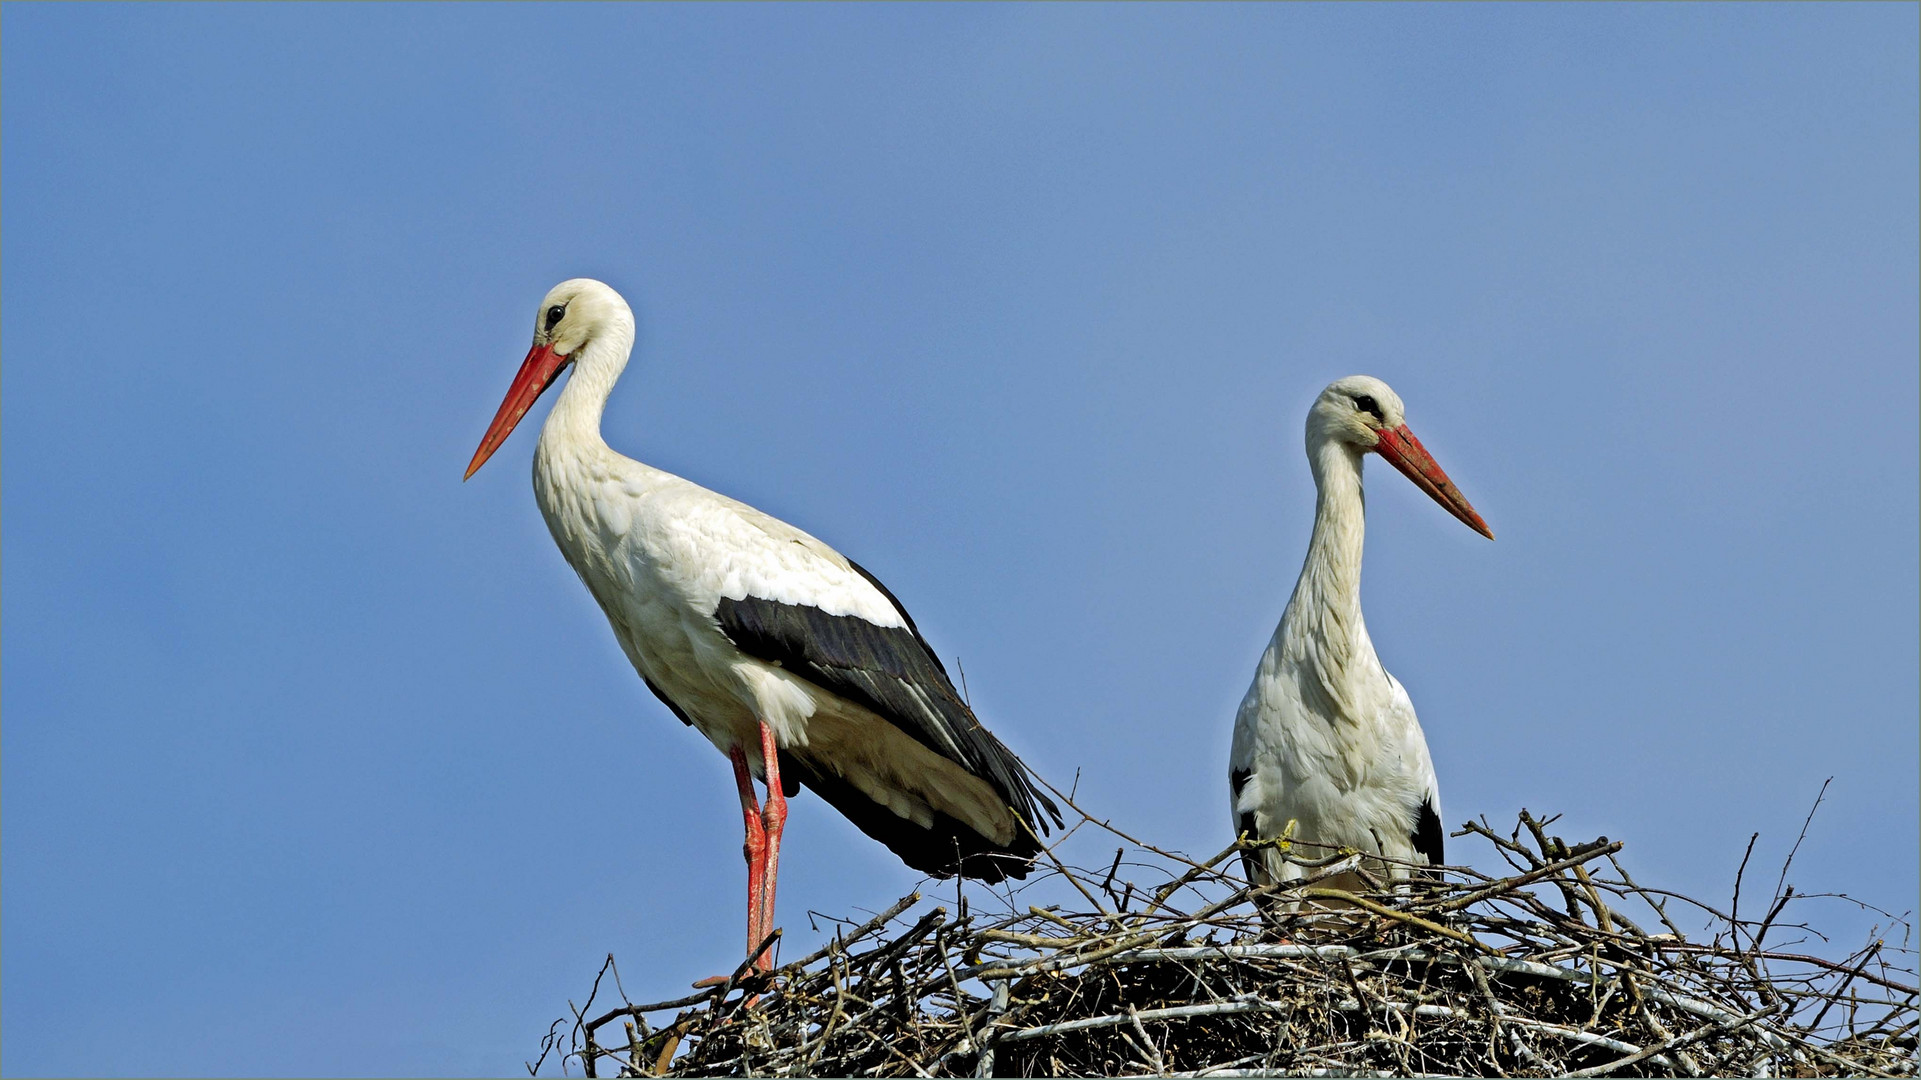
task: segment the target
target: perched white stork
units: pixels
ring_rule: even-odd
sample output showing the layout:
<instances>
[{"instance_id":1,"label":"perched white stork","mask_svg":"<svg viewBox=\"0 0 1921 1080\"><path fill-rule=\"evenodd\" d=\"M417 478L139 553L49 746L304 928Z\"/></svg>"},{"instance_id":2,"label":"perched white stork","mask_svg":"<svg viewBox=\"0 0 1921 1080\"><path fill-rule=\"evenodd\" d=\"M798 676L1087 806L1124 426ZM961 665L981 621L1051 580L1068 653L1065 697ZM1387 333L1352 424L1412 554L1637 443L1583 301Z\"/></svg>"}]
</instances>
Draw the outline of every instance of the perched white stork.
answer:
<instances>
[{"instance_id":1,"label":"perched white stork","mask_svg":"<svg viewBox=\"0 0 1921 1080\"><path fill-rule=\"evenodd\" d=\"M471 478L566 366L576 369L550 412L534 452L535 498L557 544L606 615L627 657L652 692L731 759L744 817L748 868L748 949L758 948L770 934L786 798L808 787L913 868L942 877L958 874L990 882L1025 876L1057 809L1036 787L1024 764L980 724L900 602L867 571L806 532L717 493L612 451L599 433L604 405L632 350L635 320L622 296L598 280L572 279L553 288L539 307L532 347L466 471ZM758 806L753 777L766 786L765 807Z\"/></svg>"},{"instance_id":2,"label":"perched white stork","mask_svg":"<svg viewBox=\"0 0 1921 1080\"><path fill-rule=\"evenodd\" d=\"M1384 382L1368 376L1350 376L1328 385L1308 412L1305 446L1317 489L1316 518L1300 578L1237 714L1230 760L1231 803L1236 831L1255 840L1281 837L1293 821L1293 839L1430 865L1444 863L1439 791L1428 749L1408 694L1379 661L1364 624L1359 596L1364 533L1363 458L1377 452L1462 522L1492 540L1493 533L1406 426L1402 401ZM1270 846L1245 856L1249 878L1257 885L1298 879L1306 873Z\"/></svg>"}]
</instances>

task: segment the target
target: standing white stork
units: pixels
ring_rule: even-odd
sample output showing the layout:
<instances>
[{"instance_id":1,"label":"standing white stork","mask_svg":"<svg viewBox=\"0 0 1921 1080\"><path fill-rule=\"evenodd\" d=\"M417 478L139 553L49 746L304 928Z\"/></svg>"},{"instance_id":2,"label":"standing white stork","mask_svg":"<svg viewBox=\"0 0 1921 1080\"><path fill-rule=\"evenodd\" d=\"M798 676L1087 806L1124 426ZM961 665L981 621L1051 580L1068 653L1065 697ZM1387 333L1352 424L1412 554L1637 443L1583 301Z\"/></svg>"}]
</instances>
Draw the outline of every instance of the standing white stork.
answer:
<instances>
[{"instance_id":1,"label":"standing white stork","mask_svg":"<svg viewBox=\"0 0 1921 1080\"><path fill-rule=\"evenodd\" d=\"M1492 540L1489 528L1405 425L1403 402L1383 381L1367 376L1350 376L1328 385L1308 412L1305 444L1317 490L1316 518L1300 578L1237 714L1230 760L1231 805L1237 831L1254 840L1281 837L1294 822L1293 839L1430 865L1444 862L1438 786L1423 733L1406 690L1382 666L1366 631L1359 598L1364 531L1363 457L1375 451L1469 527ZM1306 872L1270 846L1245 855L1250 881L1260 884L1299 879Z\"/></svg>"},{"instance_id":2,"label":"standing white stork","mask_svg":"<svg viewBox=\"0 0 1921 1080\"><path fill-rule=\"evenodd\" d=\"M871 574L809 534L728 498L612 451L599 434L603 408L635 342L633 313L619 294L598 280L572 279L553 288L539 307L532 347L466 471L471 478L566 366L576 368L545 422L532 463L536 500L558 546L605 613L626 655L652 692L731 759L745 822L748 877L748 949L759 948L771 931L786 798L808 787L911 867L943 878L957 873L989 882L1024 877L1040 847L1036 832L1060 824L1057 808L1036 788L1023 763L979 723L900 602ZM766 786L765 808L757 804L753 777Z\"/></svg>"}]
</instances>

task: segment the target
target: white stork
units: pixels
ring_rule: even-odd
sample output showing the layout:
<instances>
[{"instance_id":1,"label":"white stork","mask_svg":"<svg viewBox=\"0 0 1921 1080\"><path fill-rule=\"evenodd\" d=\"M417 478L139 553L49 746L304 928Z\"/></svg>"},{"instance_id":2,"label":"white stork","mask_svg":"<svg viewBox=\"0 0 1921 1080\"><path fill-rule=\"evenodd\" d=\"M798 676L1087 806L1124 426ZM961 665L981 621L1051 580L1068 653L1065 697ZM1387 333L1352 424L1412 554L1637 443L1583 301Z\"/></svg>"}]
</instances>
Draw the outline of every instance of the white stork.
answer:
<instances>
[{"instance_id":1,"label":"white stork","mask_svg":"<svg viewBox=\"0 0 1921 1080\"><path fill-rule=\"evenodd\" d=\"M1383 457L1462 522L1492 540L1494 535L1405 424L1402 400L1386 384L1370 376L1350 376L1328 385L1308 412L1305 446L1317 489L1316 518L1300 578L1237 714L1230 758L1231 804L1236 831L1256 840L1283 837L1292 821L1295 839L1431 866L1444 862L1439 789L1423 733L1406 690L1381 665L1365 628L1359 597L1364 531L1363 458L1370 450ZM1257 885L1299 879L1306 872L1270 846L1245 855L1249 879Z\"/></svg>"},{"instance_id":2,"label":"white stork","mask_svg":"<svg viewBox=\"0 0 1921 1080\"><path fill-rule=\"evenodd\" d=\"M471 478L566 366L575 368L543 427L532 463L535 498L557 544L606 615L627 657L652 692L731 759L745 822L748 877L748 949L760 949L771 930L786 798L808 787L911 867L938 876L964 875L990 882L1025 876L1040 848L1036 832L1060 824L1057 808L1037 790L1023 763L980 724L899 601L867 571L806 532L717 493L614 452L599 434L604 405L632 350L635 320L624 298L602 282L574 278L555 287L539 306L532 346L466 472ZM753 777L766 786L765 808L757 803Z\"/></svg>"}]
</instances>

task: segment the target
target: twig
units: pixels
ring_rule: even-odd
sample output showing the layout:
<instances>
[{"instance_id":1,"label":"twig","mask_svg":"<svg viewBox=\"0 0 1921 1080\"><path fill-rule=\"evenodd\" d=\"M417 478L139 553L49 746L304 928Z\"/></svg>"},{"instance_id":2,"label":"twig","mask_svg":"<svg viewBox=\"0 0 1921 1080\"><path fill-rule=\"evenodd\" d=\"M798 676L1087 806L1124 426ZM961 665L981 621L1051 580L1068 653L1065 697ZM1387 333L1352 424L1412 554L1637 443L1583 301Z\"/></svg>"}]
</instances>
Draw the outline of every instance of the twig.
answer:
<instances>
[{"instance_id":1,"label":"twig","mask_svg":"<svg viewBox=\"0 0 1921 1080\"><path fill-rule=\"evenodd\" d=\"M1779 1007L1772 1005L1744 1016L1724 1021L1715 1021L1682 1035L1603 1064L1569 1072L1567 1076L1580 1077L1607 1075L1619 1069L1686 1046L1712 1036L1731 1032L1778 1011Z\"/></svg>"}]
</instances>

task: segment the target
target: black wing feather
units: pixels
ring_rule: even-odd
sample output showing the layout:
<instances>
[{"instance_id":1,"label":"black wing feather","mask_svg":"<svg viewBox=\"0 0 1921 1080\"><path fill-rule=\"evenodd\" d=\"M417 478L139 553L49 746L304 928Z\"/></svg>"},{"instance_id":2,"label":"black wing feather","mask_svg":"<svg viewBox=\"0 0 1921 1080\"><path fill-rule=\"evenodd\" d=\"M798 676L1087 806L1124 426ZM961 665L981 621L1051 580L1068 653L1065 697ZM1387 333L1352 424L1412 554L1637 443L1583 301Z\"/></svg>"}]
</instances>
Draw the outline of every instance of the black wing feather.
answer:
<instances>
[{"instance_id":1,"label":"black wing feather","mask_svg":"<svg viewBox=\"0 0 1921 1080\"><path fill-rule=\"evenodd\" d=\"M1444 865L1444 830L1434 806L1433 797L1423 799L1411 838L1414 849L1426 858L1429 865L1436 866Z\"/></svg>"},{"instance_id":2,"label":"black wing feather","mask_svg":"<svg viewBox=\"0 0 1921 1080\"><path fill-rule=\"evenodd\" d=\"M906 623L909 630L944 678L946 676L944 665L938 656L925 641L913 619L903 603L880 580L858 563L848 558L848 563L851 568L885 597Z\"/></svg>"},{"instance_id":3,"label":"black wing feather","mask_svg":"<svg viewBox=\"0 0 1921 1080\"><path fill-rule=\"evenodd\" d=\"M840 777L784 750L779 753L783 783L794 782L812 790L862 831L894 851L908 866L936 877L950 877L957 873L992 884L1008 878L1024 879L1032 868L1032 857L1038 850L1031 839L1023 836L1005 847L993 844L969 826L936 809L931 828L925 828L892 812Z\"/></svg>"},{"instance_id":4,"label":"black wing feather","mask_svg":"<svg viewBox=\"0 0 1921 1080\"><path fill-rule=\"evenodd\" d=\"M1236 819L1237 835L1250 840L1265 839L1257 835L1257 822L1255 813L1251 811L1240 811ZM1242 851L1242 862L1246 879L1250 885L1260 884L1258 875L1263 868L1257 850ZM1230 769L1229 777L1233 802L1237 805L1241 793L1252 774L1249 769Z\"/></svg>"},{"instance_id":5,"label":"black wing feather","mask_svg":"<svg viewBox=\"0 0 1921 1080\"><path fill-rule=\"evenodd\" d=\"M723 633L743 651L868 708L935 753L959 765L990 784L1031 829L1043 834L1051 829L1041 810L1059 826L1059 809L1037 789L1026 766L981 724L954 688L943 667L898 601L867 572L854 566L900 610L905 627L881 627L857 617L832 615L813 607L753 597L721 599L715 614ZM1031 839L1017 837L1013 846L1037 851Z\"/></svg>"}]
</instances>

